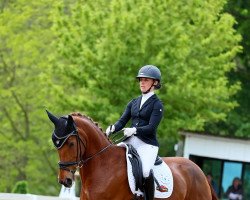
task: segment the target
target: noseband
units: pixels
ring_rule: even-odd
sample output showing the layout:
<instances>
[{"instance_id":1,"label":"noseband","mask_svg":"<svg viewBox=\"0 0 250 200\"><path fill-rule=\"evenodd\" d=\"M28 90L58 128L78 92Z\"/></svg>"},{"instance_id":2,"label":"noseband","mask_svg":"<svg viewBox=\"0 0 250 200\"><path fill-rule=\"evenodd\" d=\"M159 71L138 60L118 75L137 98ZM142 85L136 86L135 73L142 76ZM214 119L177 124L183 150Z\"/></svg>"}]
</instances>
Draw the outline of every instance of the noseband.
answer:
<instances>
[{"instance_id":1,"label":"noseband","mask_svg":"<svg viewBox=\"0 0 250 200\"><path fill-rule=\"evenodd\" d=\"M72 173L73 174L75 173L77 168L81 168L84 164L96 156L100 154L110 147L113 144L111 143L96 153L90 156L85 159L81 159L82 155L82 150L81 145L82 143L84 147L86 150L86 145L82 140L79 135L77 130L74 130L72 133L68 134L63 143L64 144L70 136L74 135L75 137L76 135L77 143L77 157L76 161L72 162L65 162L59 161L58 164L60 169L68 171ZM73 170L72 170L68 168L72 166L76 166L77 167ZM61 148L63 145L59 147ZM52 134L55 135L55 133ZM78 159L79 156L79 161ZM57 149L59 149L58 147Z\"/></svg>"}]
</instances>

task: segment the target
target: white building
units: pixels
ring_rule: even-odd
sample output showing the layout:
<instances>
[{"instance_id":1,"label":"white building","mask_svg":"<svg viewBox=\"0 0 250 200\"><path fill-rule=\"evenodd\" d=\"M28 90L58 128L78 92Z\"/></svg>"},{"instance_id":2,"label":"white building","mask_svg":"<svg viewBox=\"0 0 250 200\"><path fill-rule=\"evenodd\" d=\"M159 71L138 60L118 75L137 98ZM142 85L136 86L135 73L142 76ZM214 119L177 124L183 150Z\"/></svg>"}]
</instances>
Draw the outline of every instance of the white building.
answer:
<instances>
[{"instance_id":1,"label":"white building","mask_svg":"<svg viewBox=\"0 0 250 200\"><path fill-rule=\"evenodd\" d=\"M234 138L229 138L203 134L202 133L182 132L181 134L183 137L183 156L195 162L206 173L212 173L214 179L218 186L219 192L219 196L223 197L223 194L232 183L233 178L237 177L241 178L243 185L245 193L245 199L250 200L250 139ZM182 145L179 144L179 152Z\"/></svg>"}]
</instances>

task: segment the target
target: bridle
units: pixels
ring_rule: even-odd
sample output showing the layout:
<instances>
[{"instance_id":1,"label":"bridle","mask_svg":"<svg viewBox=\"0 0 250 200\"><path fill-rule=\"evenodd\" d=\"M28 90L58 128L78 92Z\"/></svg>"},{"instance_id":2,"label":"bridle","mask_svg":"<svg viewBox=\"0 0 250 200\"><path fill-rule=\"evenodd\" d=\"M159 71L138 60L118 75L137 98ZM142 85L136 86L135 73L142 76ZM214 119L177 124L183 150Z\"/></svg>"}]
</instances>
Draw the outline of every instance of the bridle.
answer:
<instances>
[{"instance_id":1,"label":"bridle","mask_svg":"<svg viewBox=\"0 0 250 200\"><path fill-rule=\"evenodd\" d=\"M67 137L63 143L70 137L68 136L76 136L77 142L77 154L76 161L70 162L65 162L59 161L58 164L60 169L68 171L72 173L73 174L75 173L77 169L83 167L83 165L93 158L107 150L113 144L111 143L105 147L103 148L99 151L90 156L85 159L81 159L81 158L83 155L81 145L82 144L86 150L86 145L80 137L76 128L75 130L67 135ZM68 168L72 166L76 166L77 167L73 170L72 170ZM52 134L55 135L55 133ZM61 148L63 145L60 147ZM58 147L57 149L59 149Z\"/></svg>"}]
</instances>

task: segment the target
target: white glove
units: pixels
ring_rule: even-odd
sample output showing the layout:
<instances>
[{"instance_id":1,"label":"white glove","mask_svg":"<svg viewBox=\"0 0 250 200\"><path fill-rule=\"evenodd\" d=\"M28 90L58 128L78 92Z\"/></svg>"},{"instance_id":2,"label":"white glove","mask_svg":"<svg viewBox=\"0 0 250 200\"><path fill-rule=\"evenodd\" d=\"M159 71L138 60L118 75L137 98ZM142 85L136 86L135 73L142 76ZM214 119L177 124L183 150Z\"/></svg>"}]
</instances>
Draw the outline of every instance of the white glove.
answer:
<instances>
[{"instance_id":1,"label":"white glove","mask_svg":"<svg viewBox=\"0 0 250 200\"><path fill-rule=\"evenodd\" d=\"M105 134L108 136L115 131L115 126L113 125L111 125L107 127Z\"/></svg>"},{"instance_id":2,"label":"white glove","mask_svg":"<svg viewBox=\"0 0 250 200\"><path fill-rule=\"evenodd\" d=\"M136 133L136 128L134 127L132 128L125 128L123 129L124 133L124 137L125 136L129 137Z\"/></svg>"}]
</instances>

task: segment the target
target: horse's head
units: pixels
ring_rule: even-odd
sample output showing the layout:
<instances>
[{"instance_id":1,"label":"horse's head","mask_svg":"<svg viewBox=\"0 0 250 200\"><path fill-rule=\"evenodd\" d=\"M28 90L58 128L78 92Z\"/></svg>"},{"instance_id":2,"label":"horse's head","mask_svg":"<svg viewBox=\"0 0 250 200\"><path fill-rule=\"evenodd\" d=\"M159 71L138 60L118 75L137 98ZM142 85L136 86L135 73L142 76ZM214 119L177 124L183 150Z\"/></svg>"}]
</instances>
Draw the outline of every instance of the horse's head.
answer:
<instances>
[{"instance_id":1,"label":"horse's head","mask_svg":"<svg viewBox=\"0 0 250 200\"><path fill-rule=\"evenodd\" d=\"M60 170L58 178L59 183L64 185L66 187L71 187L74 179L74 174L77 168L80 164L80 159L84 153L85 149L85 145L81 138L79 137L77 129L74 121L71 115L65 116L58 118L49 112L47 111L48 116L55 126L54 132L53 132L52 136L52 140L54 144L58 151L59 157L60 158L59 165Z\"/></svg>"}]
</instances>

